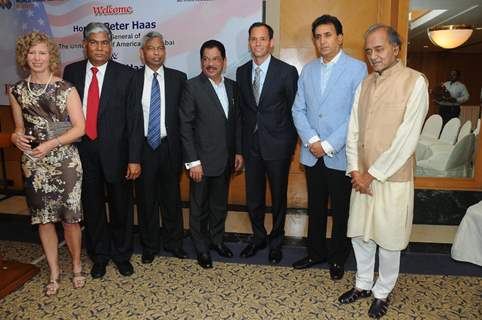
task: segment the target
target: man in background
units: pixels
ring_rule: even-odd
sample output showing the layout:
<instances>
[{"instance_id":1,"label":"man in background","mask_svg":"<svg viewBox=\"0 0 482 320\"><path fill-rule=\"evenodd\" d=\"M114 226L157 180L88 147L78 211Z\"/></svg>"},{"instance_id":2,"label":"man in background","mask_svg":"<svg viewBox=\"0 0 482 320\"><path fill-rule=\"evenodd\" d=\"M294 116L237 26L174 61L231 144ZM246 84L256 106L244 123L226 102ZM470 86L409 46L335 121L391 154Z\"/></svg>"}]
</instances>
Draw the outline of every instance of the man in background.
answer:
<instances>
[{"instance_id":1,"label":"man in background","mask_svg":"<svg viewBox=\"0 0 482 320\"><path fill-rule=\"evenodd\" d=\"M459 117L461 110L459 106L468 101L470 96L466 87L460 80L460 70L451 70L448 75L448 81L444 82L441 86L436 94L436 102L439 106L439 113L443 120L443 124L447 123L450 119Z\"/></svg>"}]
</instances>

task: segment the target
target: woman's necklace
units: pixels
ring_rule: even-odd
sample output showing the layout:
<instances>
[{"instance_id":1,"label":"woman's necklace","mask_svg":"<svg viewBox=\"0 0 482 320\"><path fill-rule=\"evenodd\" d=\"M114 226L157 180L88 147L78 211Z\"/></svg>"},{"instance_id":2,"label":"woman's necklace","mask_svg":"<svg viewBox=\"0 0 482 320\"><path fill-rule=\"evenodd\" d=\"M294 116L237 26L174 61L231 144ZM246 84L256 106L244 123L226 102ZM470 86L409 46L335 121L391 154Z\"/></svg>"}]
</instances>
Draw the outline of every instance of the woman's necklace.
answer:
<instances>
[{"instance_id":1,"label":"woman's necklace","mask_svg":"<svg viewBox=\"0 0 482 320\"><path fill-rule=\"evenodd\" d=\"M47 88L51 81L53 76L53 73L50 73L50 76L48 81L45 85L43 89L42 89L40 93L37 93L32 90L30 86L31 75L28 76L27 80L27 84L28 90L33 96L38 97L45 93L47 89Z\"/></svg>"}]
</instances>

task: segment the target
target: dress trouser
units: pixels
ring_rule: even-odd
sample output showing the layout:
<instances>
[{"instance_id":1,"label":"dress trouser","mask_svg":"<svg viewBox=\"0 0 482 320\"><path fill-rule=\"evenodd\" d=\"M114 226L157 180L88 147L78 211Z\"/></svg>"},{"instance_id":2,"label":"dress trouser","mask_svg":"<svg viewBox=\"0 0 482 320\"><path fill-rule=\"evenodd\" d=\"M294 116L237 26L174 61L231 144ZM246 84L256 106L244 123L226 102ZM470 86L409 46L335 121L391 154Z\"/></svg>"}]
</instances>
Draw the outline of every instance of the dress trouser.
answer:
<instances>
[{"instance_id":1,"label":"dress trouser","mask_svg":"<svg viewBox=\"0 0 482 320\"><path fill-rule=\"evenodd\" d=\"M82 201L84 212L84 216L87 251L93 262L105 263L110 259L118 262L129 261L133 250L132 231L133 217L132 184L123 177L114 182L110 182L106 180L102 164L100 160L98 140L91 141L87 139L84 139L80 153L83 170ZM107 218L105 203L106 195L109 209L109 218Z\"/></svg>"},{"instance_id":2,"label":"dress trouser","mask_svg":"<svg viewBox=\"0 0 482 320\"><path fill-rule=\"evenodd\" d=\"M260 152L258 135L254 133L252 147L246 160L245 169L247 205L254 236L253 243L258 246L268 242L270 249L280 249L283 241L285 220L287 205L287 194L289 167L291 162L291 158L276 160L264 160ZM272 208L273 226L268 239L267 232L264 225L266 205L265 203L266 191L266 176L268 177L272 201Z\"/></svg>"},{"instance_id":3,"label":"dress trouser","mask_svg":"<svg viewBox=\"0 0 482 320\"><path fill-rule=\"evenodd\" d=\"M308 255L314 259L323 259L327 258L330 262L343 266L350 252L351 248L350 240L346 237L347 229L347 224L349 213L350 196L352 187L349 177L346 176L345 171L331 169L325 166L323 159L319 159L316 164L312 167L305 166L308 192L308 212L309 216L308 229ZM326 244L326 236L328 209L328 197L330 200L333 221L331 241L331 247L328 251Z\"/></svg>"},{"instance_id":4,"label":"dress trouser","mask_svg":"<svg viewBox=\"0 0 482 320\"><path fill-rule=\"evenodd\" d=\"M169 152L169 146L167 138L163 138L159 147L153 150L147 142L147 140L143 143L141 160L142 172L141 176L135 182L141 244L145 254L157 254L160 249L161 236L159 208L161 209L163 238L163 246L168 249L172 250L182 248L183 228L182 210L180 196L180 185L179 181L180 177L175 164L171 164Z\"/></svg>"},{"instance_id":5,"label":"dress trouser","mask_svg":"<svg viewBox=\"0 0 482 320\"><path fill-rule=\"evenodd\" d=\"M222 243L225 229L225 221L227 213L227 201L230 173L230 169L225 169L224 173L218 176L203 176L201 182L194 182L191 178L190 183L190 214L189 223L191 236L196 250L199 253L208 251L210 243L217 245Z\"/></svg>"},{"instance_id":6,"label":"dress trouser","mask_svg":"<svg viewBox=\"0 0 482 320\"><path fill-rule=\"evenodd\" d=\"M400 251L396 251L388 250L378 246L379 250L379 276L374 286L373 284L375 260L376 257L377 245L374 241L370 240L366 243L362 237L354 237L352 241L354 251L357 265L356 282L356 287L365 290L372 290L374 297L378 299L386 299L393 289L396 283L398 277L400 264Z\"/></svg>"}]
</instances>

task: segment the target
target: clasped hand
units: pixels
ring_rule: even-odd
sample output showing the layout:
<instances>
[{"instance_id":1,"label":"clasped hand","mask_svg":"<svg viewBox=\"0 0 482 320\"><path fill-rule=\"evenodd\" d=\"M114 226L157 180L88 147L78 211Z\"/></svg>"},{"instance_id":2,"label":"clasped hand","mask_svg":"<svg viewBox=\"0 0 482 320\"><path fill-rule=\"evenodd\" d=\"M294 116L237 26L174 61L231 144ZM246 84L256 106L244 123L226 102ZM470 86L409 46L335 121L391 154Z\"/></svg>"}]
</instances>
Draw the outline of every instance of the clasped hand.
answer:
<instances>
[{"instance_id":1,"label":"clasped hand","mask_svg":"<svg viewBox=\"0 0 482 320\"><path fill-rule=\"evenodd\" d=\"M358 192L372 196L372 191L370 186L372 181L374 180L374 177L367 172L363 174L361 174L357 171L352 171L351 174L352 180L351 178L352 188L353 188Z\"/></svg>"},{"instance_id":2,"label":"clasped hand","mask_svg":"<svg viewBox=\"0 0 482 320\"><path fill-rule=\"evenodd\" d=\"M325 154L325 152L322 146L320 141L318 141L308 145L309 150L316 158L320 158L324 156Z\"/></svg>"}]
</instances>

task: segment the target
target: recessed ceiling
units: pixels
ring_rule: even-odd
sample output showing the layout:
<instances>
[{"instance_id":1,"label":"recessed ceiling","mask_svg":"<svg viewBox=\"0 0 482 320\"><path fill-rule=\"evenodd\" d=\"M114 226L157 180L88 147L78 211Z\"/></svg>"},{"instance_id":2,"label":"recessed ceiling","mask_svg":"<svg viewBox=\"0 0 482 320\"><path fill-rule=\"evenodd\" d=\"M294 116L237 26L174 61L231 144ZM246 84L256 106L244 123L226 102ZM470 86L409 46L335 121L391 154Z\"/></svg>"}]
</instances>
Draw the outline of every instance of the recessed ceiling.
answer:
<instances>
[{"instance_id":1,"label":"recessed ceiling","mask_svg":"<svg viewBox=\"0 0 482 320\"><path fill-rule=\"evenodd\" d=\"M482 0L410 0L410 15L412 20L409 23L409 39L408 50L411 52L431 52L448 51L432 44L427 35L427 28L437 26L456 24L465 24L477 27L482 27ZM451 49L450 52L465 53L482 53L482 30L475 30L470 39L461 46L455 49Z\"/></svg>"}]
</instances>

